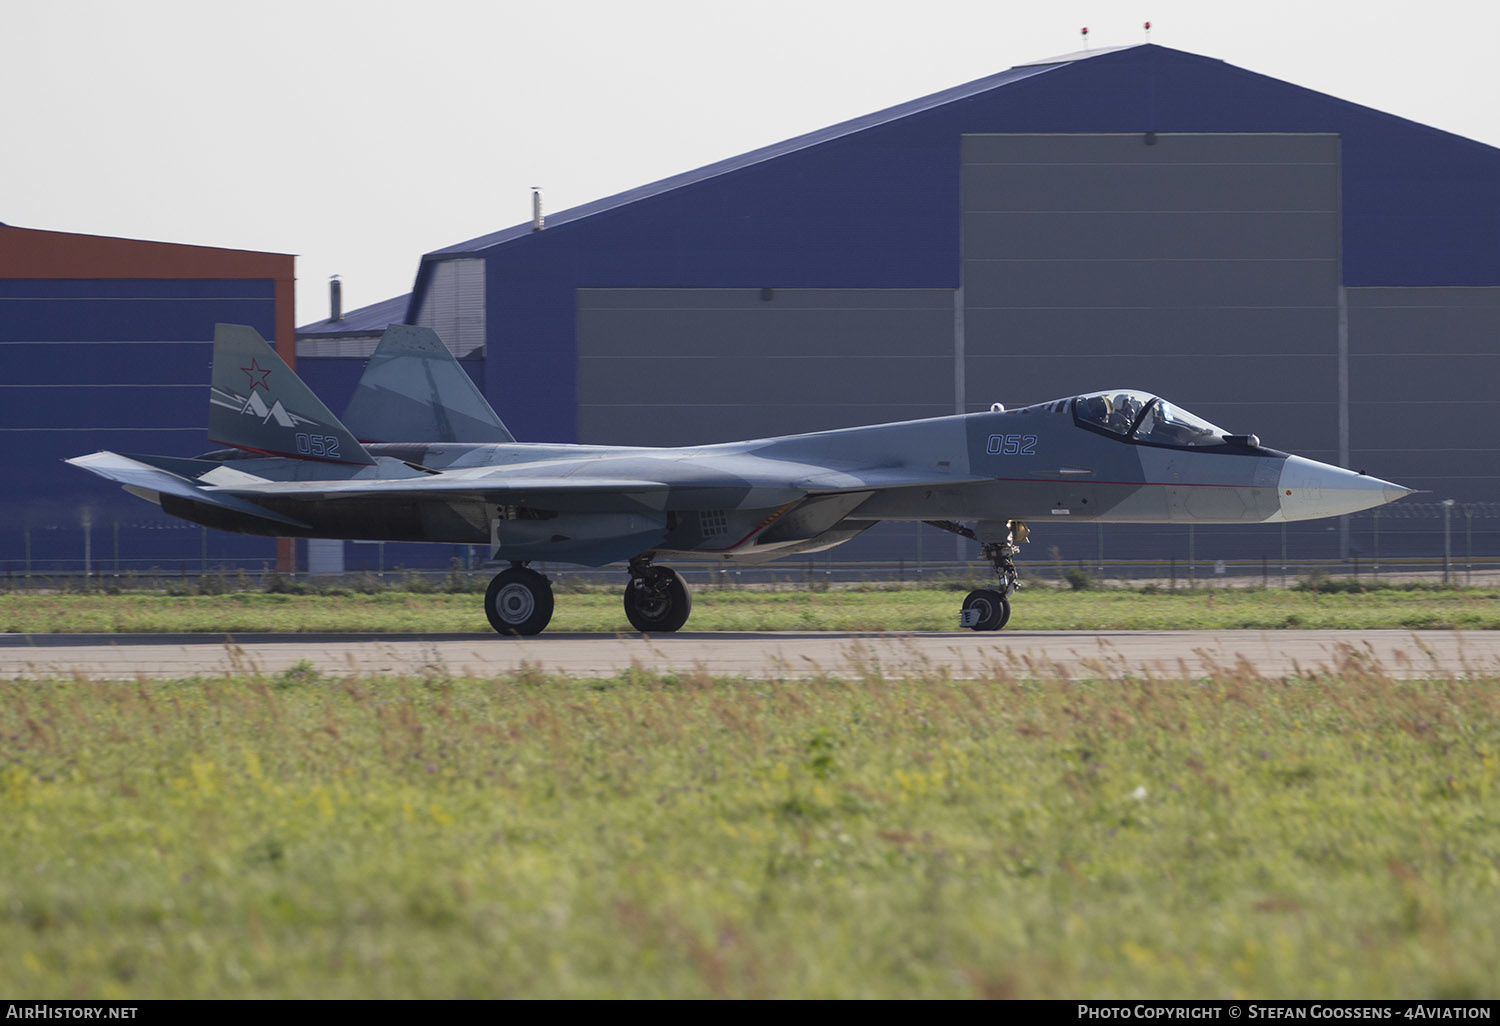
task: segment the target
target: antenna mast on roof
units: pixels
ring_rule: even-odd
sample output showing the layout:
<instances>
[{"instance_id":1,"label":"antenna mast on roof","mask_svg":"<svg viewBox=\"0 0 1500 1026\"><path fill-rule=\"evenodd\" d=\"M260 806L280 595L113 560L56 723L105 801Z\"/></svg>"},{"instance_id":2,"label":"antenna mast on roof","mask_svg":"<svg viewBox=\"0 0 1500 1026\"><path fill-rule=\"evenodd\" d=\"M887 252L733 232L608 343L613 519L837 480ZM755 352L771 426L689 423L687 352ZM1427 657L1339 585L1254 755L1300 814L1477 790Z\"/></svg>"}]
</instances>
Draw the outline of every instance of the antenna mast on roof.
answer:
<instances>
[{"instance_id":1,"label":"antenna mast on roof","mask_svg":"<svg viewBox=\"0 0 1500 1026\"><path fill-rule=\"evenodd\" d=\"M1150 42L1150 35L1152 24L1149 20L1145 21L1143 27L1147 44Z\"/></svg>"},{"instance_id":2,"label":"antenna mast on roof","mask_svg":"<svg viewBox=\"0 0 1500 1026\"><path fill-rule=\"evenodd\" d=\"M542 206L541 189L538 187L532 187L532 231L538 231L543 230L545 226L544 217Z\"/></svg>"},{"instance_id":3,"label":"antenna mast on roof","mask_svg":"<svg viewBox=\"0 0 1500 1026\"><path fill-rule=\"evenodd\" d=\"M1081 34L1084 47L1085 50L1089 49L1088 40L1089 29L1086 26L1081 29Z\"/></svg>"}]
</instances>

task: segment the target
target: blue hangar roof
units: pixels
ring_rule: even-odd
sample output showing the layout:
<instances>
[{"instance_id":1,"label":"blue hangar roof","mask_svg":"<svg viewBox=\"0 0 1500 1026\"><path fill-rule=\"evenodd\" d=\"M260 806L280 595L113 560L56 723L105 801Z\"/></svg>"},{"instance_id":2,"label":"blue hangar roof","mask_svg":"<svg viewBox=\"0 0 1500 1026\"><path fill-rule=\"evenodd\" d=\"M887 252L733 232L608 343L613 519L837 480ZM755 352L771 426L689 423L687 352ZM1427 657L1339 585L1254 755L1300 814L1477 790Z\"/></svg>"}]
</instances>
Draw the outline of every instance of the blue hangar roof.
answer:
<instances>
[{"instance_id":1,"label":"blue hangar roof","mask_svg":"<svg viewBox=\"0 0 1500 1026\"><path fill-rule=\"evenodd\" d=\"M588 203L547 215L545 227L550 230L619 207L739 170L957 101L970 98L1075 61L1131 47L1119 47L1065 55L1016 66L996 74L821 129ZM446 257L470 255L533 234L532 223L526 222L428 253L428 257Z\"/></svg>"}]
</instances>

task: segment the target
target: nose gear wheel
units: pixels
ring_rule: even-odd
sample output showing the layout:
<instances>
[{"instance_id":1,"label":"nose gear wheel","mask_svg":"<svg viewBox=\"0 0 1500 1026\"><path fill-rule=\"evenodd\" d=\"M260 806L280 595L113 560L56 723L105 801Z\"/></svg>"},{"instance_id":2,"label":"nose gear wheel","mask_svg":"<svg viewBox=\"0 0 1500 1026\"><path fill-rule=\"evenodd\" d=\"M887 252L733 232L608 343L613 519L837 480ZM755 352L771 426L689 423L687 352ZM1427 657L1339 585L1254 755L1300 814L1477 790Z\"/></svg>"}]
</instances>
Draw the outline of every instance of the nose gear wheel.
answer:
<instances>
[{"instance_id":1,"label":"nose gear wheel","mask_svg":"<svg viewBox=\"0 0 1500 1026\"><path fill-rule=\"evenodd\" d=\"M1011 609L1009 599L997 591L989 589L972 590L963 601L960 625L976 631L995 631L1004 627L1010 616Z\"/></svg>"}]
</instances>

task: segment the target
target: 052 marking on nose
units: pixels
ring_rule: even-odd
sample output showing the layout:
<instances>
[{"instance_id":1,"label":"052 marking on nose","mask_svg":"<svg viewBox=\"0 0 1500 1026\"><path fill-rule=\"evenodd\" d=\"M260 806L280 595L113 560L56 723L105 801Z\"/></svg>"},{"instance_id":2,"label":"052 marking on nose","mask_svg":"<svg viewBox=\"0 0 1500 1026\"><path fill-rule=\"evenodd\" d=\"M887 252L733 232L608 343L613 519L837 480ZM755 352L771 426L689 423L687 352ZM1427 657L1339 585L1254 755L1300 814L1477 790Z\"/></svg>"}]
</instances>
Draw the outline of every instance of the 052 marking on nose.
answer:
<instances>
[{"instance_id":1,"label":"052 marking on nose","mask_svg":"<svg viewBox=\"0 0 1500 1026\"><path fill-rule=\"evenodd\" d=\"M988 437L987 453L991 455L1020 455L1027 456L1035 454L1035 447L1038 439L1036 435L1024 434L993 434Z\"/></svg>"}]
</instances>

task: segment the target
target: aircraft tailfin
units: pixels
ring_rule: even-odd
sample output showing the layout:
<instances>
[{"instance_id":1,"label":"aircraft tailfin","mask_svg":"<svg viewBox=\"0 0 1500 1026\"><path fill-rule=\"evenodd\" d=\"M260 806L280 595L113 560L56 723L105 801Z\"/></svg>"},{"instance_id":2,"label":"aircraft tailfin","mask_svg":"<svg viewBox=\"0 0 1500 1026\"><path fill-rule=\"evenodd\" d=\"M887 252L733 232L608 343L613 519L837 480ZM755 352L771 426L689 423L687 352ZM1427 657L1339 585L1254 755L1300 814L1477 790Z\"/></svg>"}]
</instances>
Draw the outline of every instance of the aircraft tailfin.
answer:
<instances>
[{"instance_id":1,"label":"aircraft tailfin","mask_svg":"<svg viewBox=\"0 0 1500 1026\"><path fill-rule=\"evenodd\" d=\"M353 464L374 464L374 460L347 429L279 357L254 328L242 325L217 324L215 328L209 435L216 443L259 453L302 459Z\"/></svg>"},{"instance_id":2,"label":"aircraft tailfin","mask_svg":"<svg viewBox=\"0 0 1500 1026\"><path fill-rule=\"evenodd\" d=\"M355 390L343 418L357 437L367 442L514 442L513 437L458 361L430 328L394 323L387 328Z\"/></svg>"}]
</instances>

